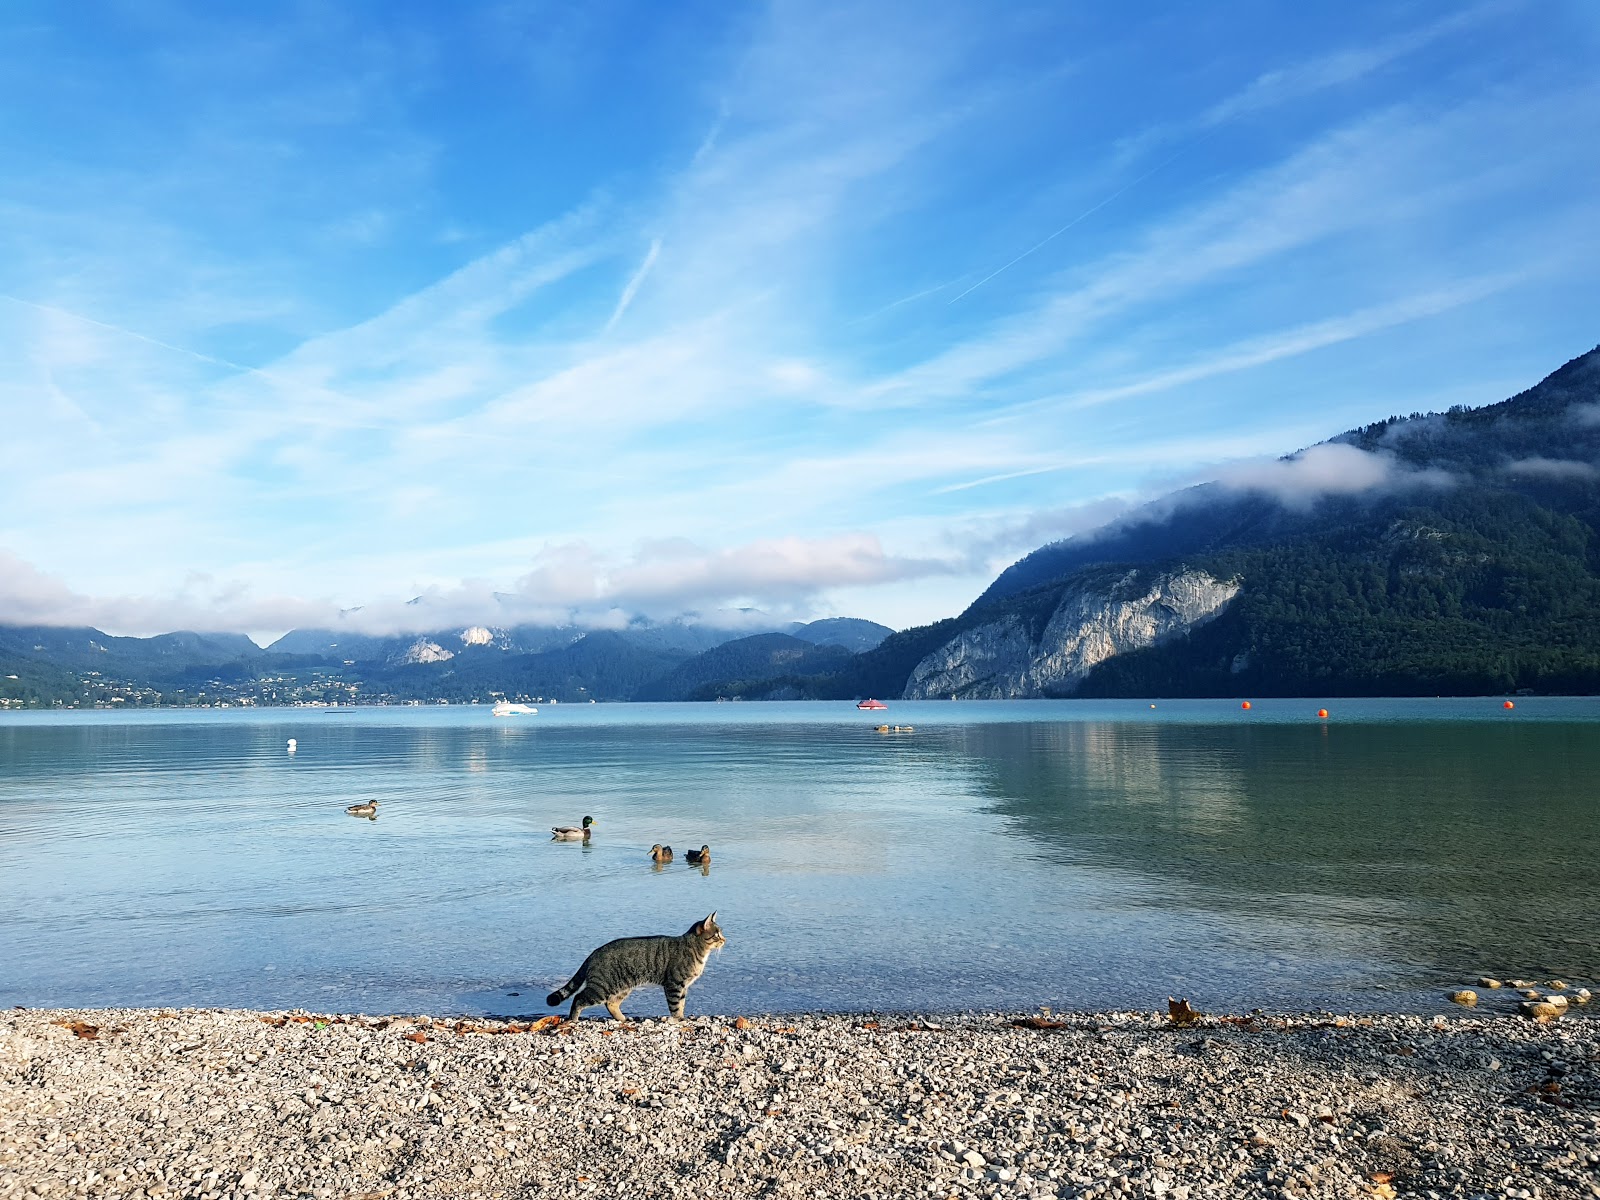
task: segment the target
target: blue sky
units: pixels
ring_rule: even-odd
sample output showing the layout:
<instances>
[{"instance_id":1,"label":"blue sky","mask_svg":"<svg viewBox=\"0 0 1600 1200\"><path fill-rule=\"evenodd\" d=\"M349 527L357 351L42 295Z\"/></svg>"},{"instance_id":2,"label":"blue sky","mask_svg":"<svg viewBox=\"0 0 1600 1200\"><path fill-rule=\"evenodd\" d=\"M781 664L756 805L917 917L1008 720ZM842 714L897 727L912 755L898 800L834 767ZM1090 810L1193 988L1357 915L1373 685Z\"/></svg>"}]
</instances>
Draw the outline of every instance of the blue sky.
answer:
<instances>
[{"instance_id":1,"label":"blue sky","mask_svg":"<svg viewBox=\"0 0 1600 1200\"><path fill-rule=\"evenodd\" d=\"M20 1L0 11L0 620L90 624L137 634L181 627L277 632L358 605L371 628L540 619L594 624L752 606L785 619L854 614L901 627L956 613L1017 556L1172 487L1238 470L1386 414L1502 400L1600 341L1600 6L1586 0L1320 4L1230 3L1136 12L1108 4L646 3L56 3Z\"/></svg>"}]
</instances>

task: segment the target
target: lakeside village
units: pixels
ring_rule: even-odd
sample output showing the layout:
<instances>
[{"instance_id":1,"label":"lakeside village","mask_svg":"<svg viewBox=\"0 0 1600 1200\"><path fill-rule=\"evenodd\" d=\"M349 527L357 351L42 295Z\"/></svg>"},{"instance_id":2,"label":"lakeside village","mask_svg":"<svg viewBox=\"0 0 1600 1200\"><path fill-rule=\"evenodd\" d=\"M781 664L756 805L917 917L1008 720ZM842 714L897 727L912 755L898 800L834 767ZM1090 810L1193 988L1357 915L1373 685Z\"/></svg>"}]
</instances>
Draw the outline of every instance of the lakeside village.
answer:
<instances>
[{"instance_id":1,"label":"lakeside village","mask_svg":"<svg viewBox=\"0 0 1600 1200\"><path fill-rule=\"evenodd\" d=\"M187 687L157 687L104 677L100 672L83 672L78 678L78 688L39 686L13 674L0 675L0 710L67 710L82 709L288 707L448 705L452 703L493 704L501 700L517 703L558 703L546 697L490 691L482 698L404 697L315 669L303 675L283 674L236 680L211 678Z\"/></svg>"}]
</instances>

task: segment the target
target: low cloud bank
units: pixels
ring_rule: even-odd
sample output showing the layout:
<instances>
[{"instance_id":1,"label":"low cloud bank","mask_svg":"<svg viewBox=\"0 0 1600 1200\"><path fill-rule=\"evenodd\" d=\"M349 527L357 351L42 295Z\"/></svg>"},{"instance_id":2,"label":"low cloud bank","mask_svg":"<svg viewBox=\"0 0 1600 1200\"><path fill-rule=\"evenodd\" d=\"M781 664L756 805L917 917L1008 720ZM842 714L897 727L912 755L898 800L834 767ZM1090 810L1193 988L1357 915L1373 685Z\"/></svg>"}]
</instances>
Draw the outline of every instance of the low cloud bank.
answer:
<instances>
[{"instance_id":1,"label":"low cloud bank","mask_svg":"<svg viewBox=\"0 0 1600 1200\"><path fill-rule=\"evenodd\" d=\"M1385 451L1372 452L1345 443L1331 442L1315 445L1286 458L1242 460L1225 466L1217 472L1214 482L1230 491L1264 494L1288 508L1304 510L1327 496L1349 496L1416 488L1446 488L1454 485L1456 479L1444 470L1413 468Z\"/></svg>"},{"instance_id":2,"label":"low cloud bank","mask_svg":"<svg viewBox=\"0 0 1600 1200\"><path fill-rule=\"evenodd\" d=\"M342 608L330 599L254 596L245 584L220 584L206 576L194 576L169 595L92 597L0 550L0 624L91 626L113 633L145 635L183 629L206 632L333 628L368 634L418 633L469 625L541 624L599 629L623 627L636 620L687 620L726 627L814 617L827 608L824 595L832 588L872 586L959 573L967 568L959 559L902 557L886 552L877 538L863 533L813 539L789 538L758 541L730 548L709 548L681 539L644 543L625 557L613 558L579 541L541 550L525 573L508 587L481 580L420 588L407 597L378 597L356 608Z\"/></svg>"},{"instance_id":3,"label":"low cloud bank","mask_svg":"<svg viewBox=\"0 0 1600 1200\"><path fill-rule=\"evenodd\" d=\"M1528 477L1562 480L1592 480L1600 477L1600 469L1595 464L1585 461L1532 457L1509 462L1504 469L1509 474Z\"/></svg>"},{"instance_id":4,"label":"low cloud bank","mask_svg":"<svg viewBox=\"0 0 1600 1200\"><path fill-rule=\"evenodd\" d=\"M337 617L338 609L329 603L278 596L253 596L244 584L219 582L202 574L191 575L180 587L167 594L94 596L75 591L62 578L43 572L13 554L0 549L0 623L16 625L67 626L92 626L111 633L145 635L182 630L226 632L281 628Z\"/></svg>"}]
</instances>

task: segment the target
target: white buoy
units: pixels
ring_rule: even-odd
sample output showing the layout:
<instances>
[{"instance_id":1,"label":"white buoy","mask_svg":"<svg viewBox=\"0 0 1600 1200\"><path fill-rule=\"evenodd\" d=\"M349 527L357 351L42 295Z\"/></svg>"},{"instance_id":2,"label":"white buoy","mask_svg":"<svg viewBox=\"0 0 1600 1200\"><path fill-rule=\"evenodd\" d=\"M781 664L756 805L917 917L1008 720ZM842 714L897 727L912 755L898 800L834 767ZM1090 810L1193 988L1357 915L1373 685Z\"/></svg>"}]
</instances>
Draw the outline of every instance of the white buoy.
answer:
<instances>
[{"instance_id":1,"label":"white buoy","mask_svg":"<svg viewBox=\"0 0 1600 1200\"><path fill-rule=\"evenodd\" d=\"M287 751L291 754L295 753L297 749L297 740L291 737L287 742Z\"/></svg>"}]
</instances>

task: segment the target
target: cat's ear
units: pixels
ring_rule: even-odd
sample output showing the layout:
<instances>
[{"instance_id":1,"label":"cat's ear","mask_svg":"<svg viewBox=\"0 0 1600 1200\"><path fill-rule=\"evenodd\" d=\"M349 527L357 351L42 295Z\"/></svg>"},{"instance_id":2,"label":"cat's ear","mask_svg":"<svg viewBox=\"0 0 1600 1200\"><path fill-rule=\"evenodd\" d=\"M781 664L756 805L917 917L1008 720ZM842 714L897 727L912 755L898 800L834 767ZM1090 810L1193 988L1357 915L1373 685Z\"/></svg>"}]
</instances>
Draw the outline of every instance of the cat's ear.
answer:
<instances>
[{"instance_id":1,"label":"cat's ear","mask_svg":"<svg viewBox=\"0 0 1600 1200\"><path fill-rule=\"evenodd\" d=\"M716 912L714 909L713 912L707 917L703 923L707 929L716 929L717 925L715 920Z\"/></svg>"}]
</instances>

